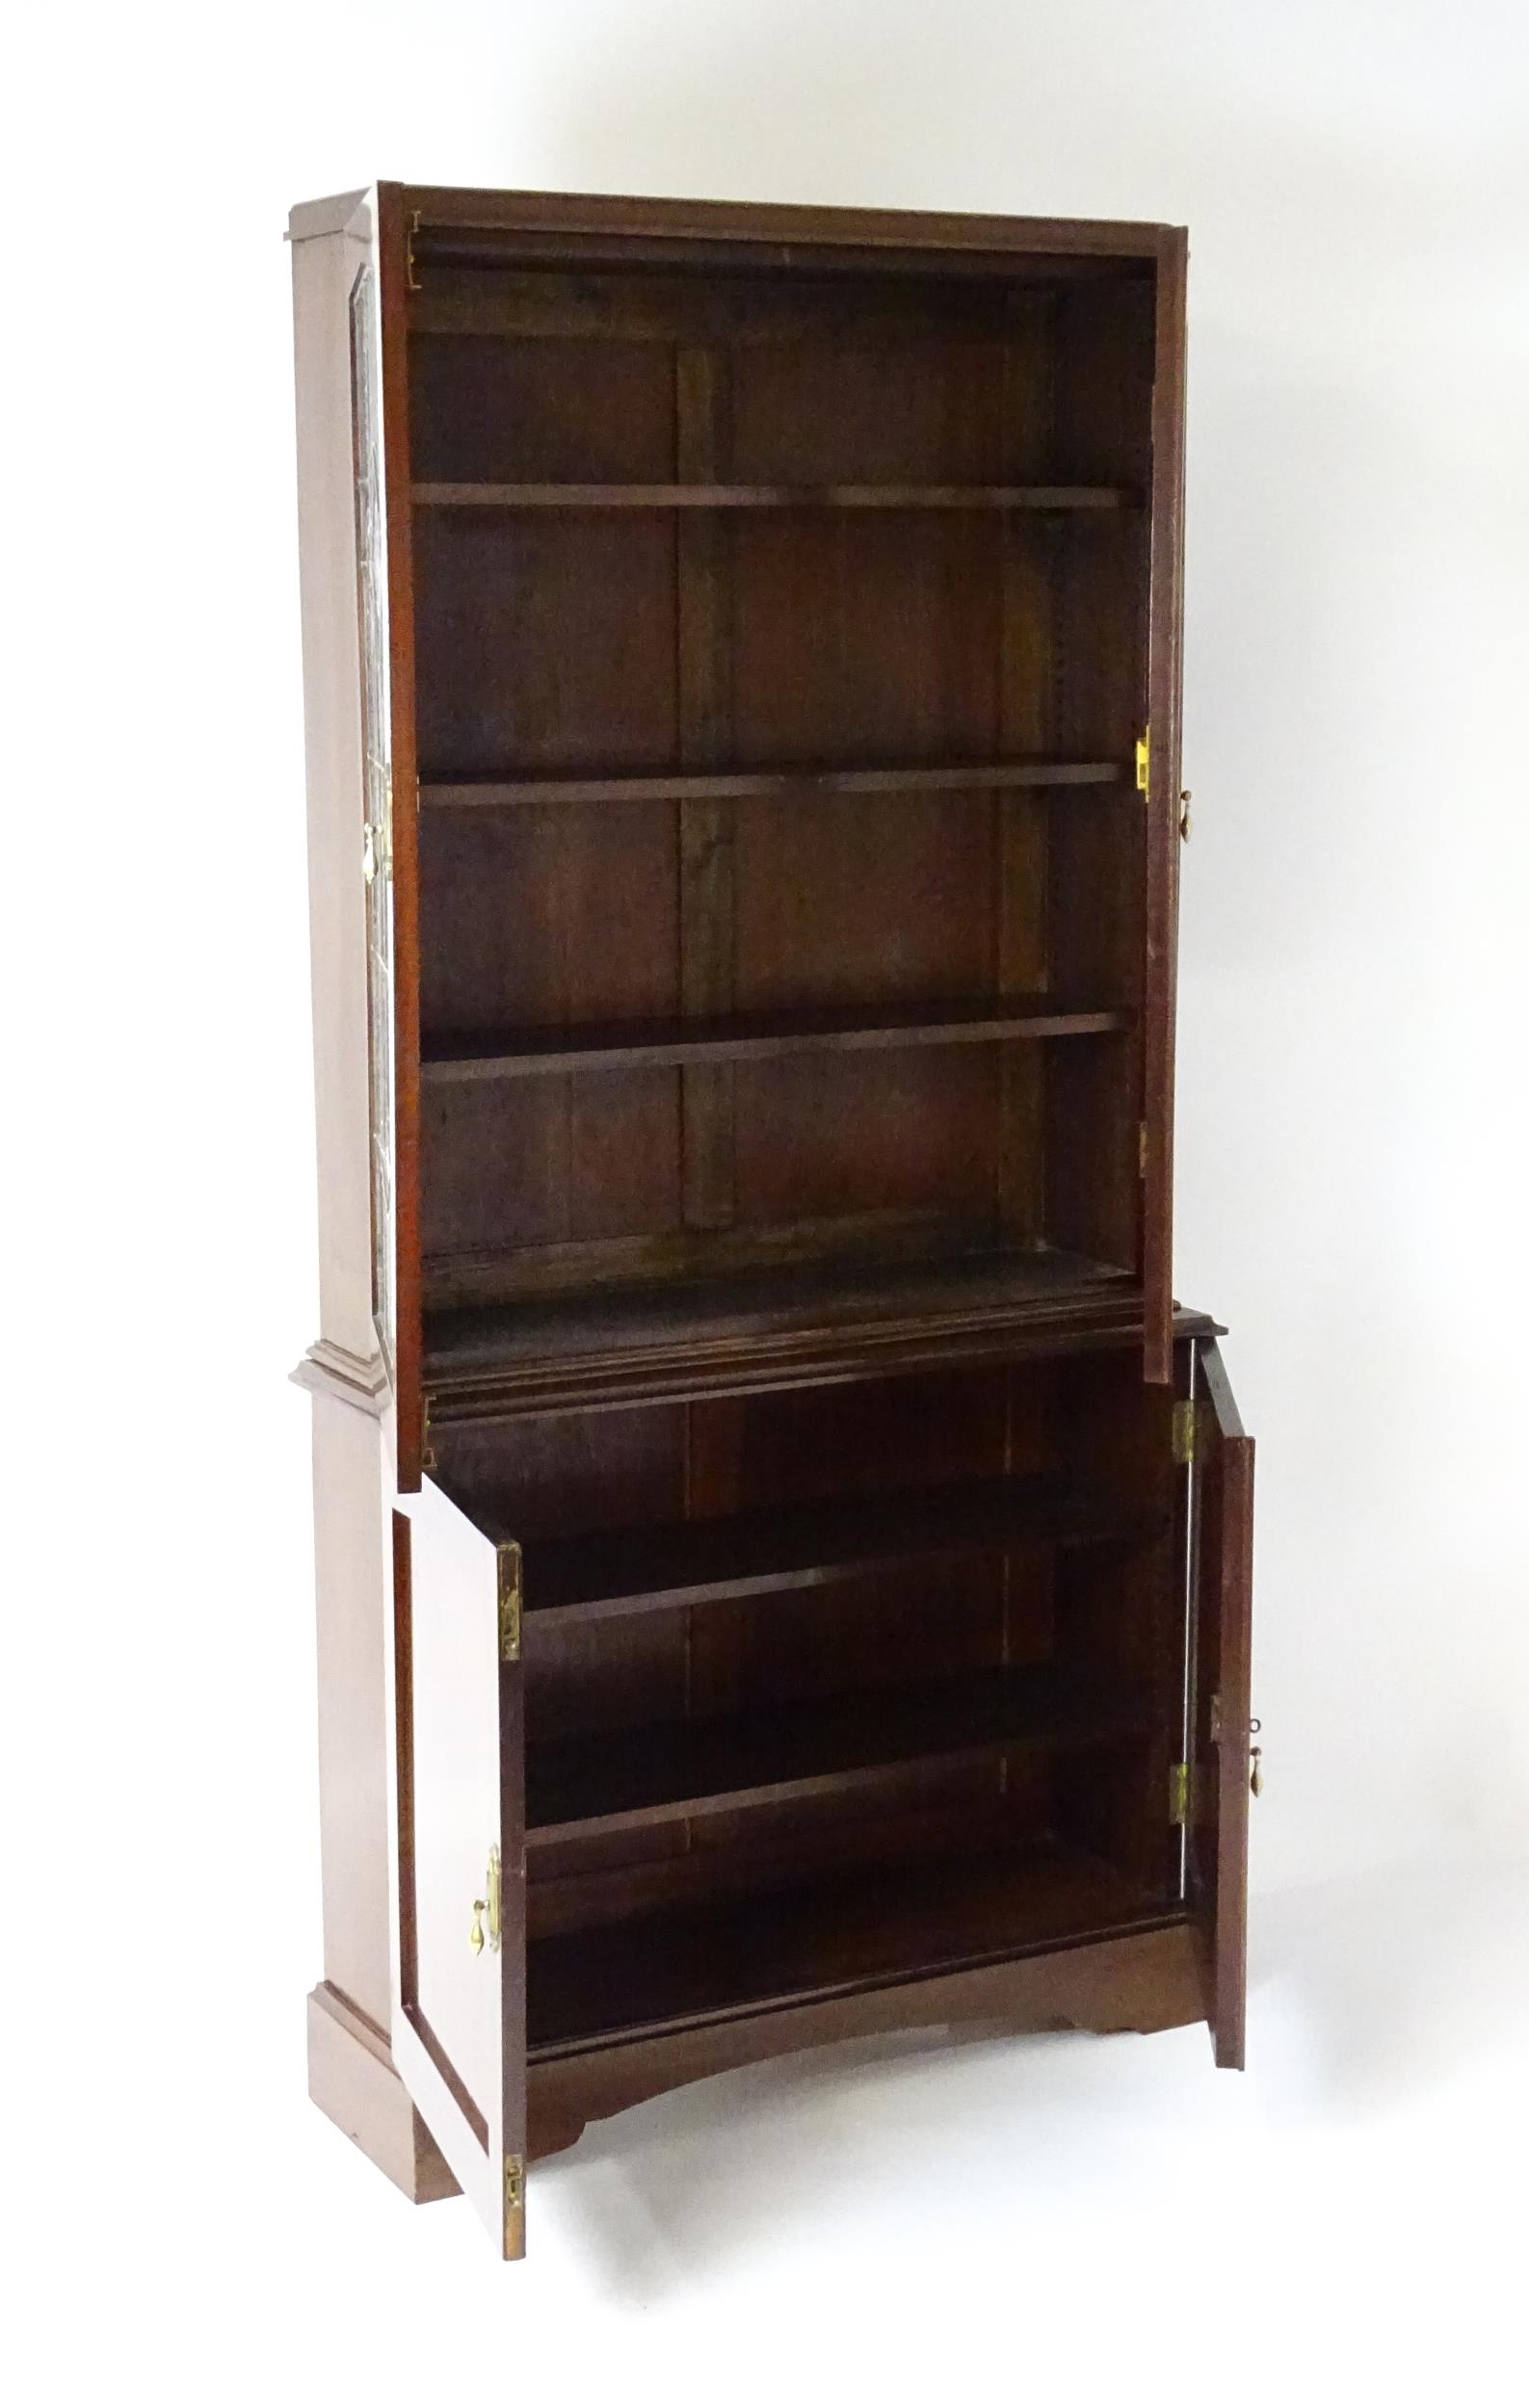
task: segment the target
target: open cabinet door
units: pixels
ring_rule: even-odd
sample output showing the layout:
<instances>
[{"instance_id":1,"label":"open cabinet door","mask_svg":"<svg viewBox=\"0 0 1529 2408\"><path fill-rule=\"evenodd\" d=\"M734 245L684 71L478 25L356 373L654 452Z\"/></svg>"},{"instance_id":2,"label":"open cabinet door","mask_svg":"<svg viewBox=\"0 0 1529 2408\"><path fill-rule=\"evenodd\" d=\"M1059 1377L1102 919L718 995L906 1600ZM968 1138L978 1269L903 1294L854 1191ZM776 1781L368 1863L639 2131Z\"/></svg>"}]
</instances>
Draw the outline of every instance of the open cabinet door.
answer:
<instances>
[{"instance_id":1,"label":"open cabinet door","mask_svg":"<svg viewBox=\"0 0 1529 2408\"><path fill-rule=\"evenodd\" d=\"M1193 1702L1195 1738L1187 1855L1188 1894L1201 1931L1207 2013L1218 2066L1241 2070L1245 2060L1253 1442L1245 1434L1217 1347L1209 1342L1197 1352L1194 1370L1196 1521Z\"/></svg>"},{"instance_id":2,"label":"open cabinet door","mask_svg":"<svg viewBox=\"0 0 1529 2408\"><path fill-rule=\"evenodd\" d=\"M495 1547L429 1479L394 1518L394 1704L396 1804L396 1960L392 2052L397 2070L440 2152L506 2258L524 2254L525 2111L525 1915L522 1673L519 1659L519 1556L516 1547Z\"/></svg>"}]
</instances>

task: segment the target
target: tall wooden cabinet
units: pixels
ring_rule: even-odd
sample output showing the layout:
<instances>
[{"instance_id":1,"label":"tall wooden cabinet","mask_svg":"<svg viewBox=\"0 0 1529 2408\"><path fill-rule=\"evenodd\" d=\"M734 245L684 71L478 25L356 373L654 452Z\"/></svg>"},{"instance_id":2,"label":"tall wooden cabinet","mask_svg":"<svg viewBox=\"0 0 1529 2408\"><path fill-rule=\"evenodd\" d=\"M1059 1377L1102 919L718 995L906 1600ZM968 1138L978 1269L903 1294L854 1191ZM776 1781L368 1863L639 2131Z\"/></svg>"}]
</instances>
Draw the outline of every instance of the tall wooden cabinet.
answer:
<instances>
[{"instance_id":1,"label":"tall wooden cabinet","mask_svg":"<svg viewBox=\"0 0 1529 2408\"><path fill-rule=\"evenodd\" d=\"M463 2188L507 2256L524 2247L527 2164L627 2104L723 2068L842 2036L943 2022L1149 2029L1204 2019L1223 2065L1242 2058L1252 1462L1207 1320L1172 1300L1171 1232L1185 238L1173 228L380 187L293 212L320 1185L322 1332L299 1375L313 1393L326 1973L309 2004L312 2094L415 2197Z\"/></svg>"}]
</instances>

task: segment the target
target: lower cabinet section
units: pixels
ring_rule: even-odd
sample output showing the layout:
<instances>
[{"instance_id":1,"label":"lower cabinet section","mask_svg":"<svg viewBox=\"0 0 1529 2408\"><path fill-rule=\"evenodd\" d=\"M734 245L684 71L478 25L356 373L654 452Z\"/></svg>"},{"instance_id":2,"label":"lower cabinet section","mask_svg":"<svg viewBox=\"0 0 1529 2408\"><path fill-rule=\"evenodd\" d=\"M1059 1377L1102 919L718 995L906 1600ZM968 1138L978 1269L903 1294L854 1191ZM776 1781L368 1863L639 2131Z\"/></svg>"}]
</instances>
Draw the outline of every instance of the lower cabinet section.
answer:
<instances>
[{"instance_id":1,"label":"lower cabinet section","mask_svg":"<svg viewBox=\"0 0 1529 2408\"><path fill-rule=\"evenodd\" d=\"M1213 1342L1181 1339L1173 1388L1145 1387L1130 1346L767 1393L448 1424L435 1431L435 1470L394 1516L393 1646L398 1962L392 2054L409 2098L507 2256L523 2248L527 2160L572 2141L587 2119L726 2067L843 2037L936 2022L1146 2030L1205 2018L1223 2065L1242 2062L1252 1460Z\"/></svg>"}]
</instances>

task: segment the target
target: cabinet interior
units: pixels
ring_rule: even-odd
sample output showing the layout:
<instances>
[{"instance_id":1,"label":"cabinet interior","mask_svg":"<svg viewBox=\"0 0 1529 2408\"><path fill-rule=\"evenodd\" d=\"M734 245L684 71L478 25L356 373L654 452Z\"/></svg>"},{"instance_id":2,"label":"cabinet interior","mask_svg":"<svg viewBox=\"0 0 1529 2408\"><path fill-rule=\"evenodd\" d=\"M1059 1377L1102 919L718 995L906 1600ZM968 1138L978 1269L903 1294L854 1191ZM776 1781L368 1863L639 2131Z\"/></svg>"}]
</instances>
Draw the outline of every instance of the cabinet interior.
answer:
<instances>
[{"instance_id":1,"label":"cabinet interior","mask_svg":"<svg viewBox=\"0 0 1529 2408\"><path fill-rule=\"evenodd\" d=\"M457 1311L734 1277L752 1283L812 1268L987 1265L1011 1281L1140 1274L1144 840L1133 748L1144 724L1154 281L1149 262L1038 261L991 269L707 269L432 265L409 335L419 807L422 1221L425 1305L439 1331Z\"/></svg>"},{"instance_id":2,"label":"cabinet interior","mask_svg":"<svg viewBox=\"0 0 1529 2408\"><path fill-rule=\"evenodd\" d=\"M1144 1388L1132 1350L1112 1351L743 1396L443 1426L435 1478L488 1533L513 1535L522 1548L528 1894L527 2002L532 2052L1022 1951L1177 1914L1177 1852L1164 1810L1183 1713L1184 1535L1175 1504L1169 1393Z\"/></svg>"}]
</instances>

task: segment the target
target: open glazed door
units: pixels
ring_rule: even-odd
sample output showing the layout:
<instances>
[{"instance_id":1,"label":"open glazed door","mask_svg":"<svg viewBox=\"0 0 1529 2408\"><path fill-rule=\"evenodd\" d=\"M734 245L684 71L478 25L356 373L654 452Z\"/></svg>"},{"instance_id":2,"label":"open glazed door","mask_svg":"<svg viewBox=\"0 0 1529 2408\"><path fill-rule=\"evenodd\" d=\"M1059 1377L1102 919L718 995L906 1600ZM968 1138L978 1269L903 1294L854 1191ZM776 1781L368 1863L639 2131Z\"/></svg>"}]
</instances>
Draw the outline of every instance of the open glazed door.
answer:
<instances>
[{"instance_id":1,"label":"open glazed door","mask_svg":"<svg viewBox=\"0 0 1529 2408\"><path fill-rule=\"evenodd\" d=\"M1188 1894L1202 1934L1207 2014L1218 2066L1240 2070L1245 2060L1248 1813L1250 1793L1252 1545L1254 1443L1245 1434L1217 1347L1207 1342L1196 1356L1194 1470L1197 1497L1193 1801L1188 1829Z\"/></svg>"},{"instance_id":2,"label":"open glazed door","mask_svg":"<svg viewBox=\"0 0 1529 2408\"><path fill-rule=\"evenodd\" d=\"M1146 943L1144 999L1143 1246L1145 1374L1150 1382L1167 1383L1173 1376L1173 1173L1175 1010L1180 826L1180 731L1184 445L1186 237L1181 229L1164 228L1159 244L1155 305L1147 728L1137 755L1137 778L1146 815Z\"/></svg>"},{"instance_id":3,"label":"open glazed door","mask_svg":"<svg viewBox=\"0 0 1529 2408\"><path fill-rule=\"evenodd\" d=\"M420 1370L418 922L412 571L405 317L409 253L395 186L379 189L373 256L358 274L350 297L354 498L361 688L363 789L356 852L365 884L367 1025L373 1321L394 1394L399 1487L411 1493L419 1488L423 1454L423 1398Z\"/></svg>"},{"instance_id":4,"label":"open glazed door","mask_svg":"<svg viewBox=\"0 0 1529 2408\"><path fill-rule=\"evenodd\" d=\"M394 1520L394 1666L396 1812L396 1957L392 2054L398 2072L442 2155L506 2258L524 2255L525 2108L525 1909L522 1671L519 1660L519 1550L495 1546L428 1479Z\"/></svg>"}]
</instances>

